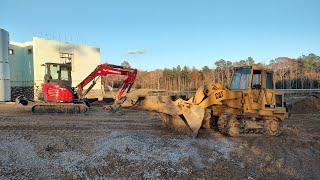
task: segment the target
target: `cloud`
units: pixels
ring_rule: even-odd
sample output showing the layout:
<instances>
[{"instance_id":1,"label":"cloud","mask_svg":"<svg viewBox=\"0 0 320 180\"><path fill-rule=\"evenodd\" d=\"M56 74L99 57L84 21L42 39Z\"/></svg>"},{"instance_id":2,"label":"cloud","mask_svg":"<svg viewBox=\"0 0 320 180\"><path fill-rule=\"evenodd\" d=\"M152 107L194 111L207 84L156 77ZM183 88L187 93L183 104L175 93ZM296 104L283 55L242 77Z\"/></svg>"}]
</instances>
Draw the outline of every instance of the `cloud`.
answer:
<instances>
[{"instance_id":1,"label":"cloud","mask_svg":"<svg viewBox=\"0 0 320 180\"><path fill-rule=\"evenodd\" d=\"M129 55L133 55L144 54L147 52L147 49L143 48L139 48L141 49L137 49L129 51L125 54Z\"/></svg>"}]
</instances>

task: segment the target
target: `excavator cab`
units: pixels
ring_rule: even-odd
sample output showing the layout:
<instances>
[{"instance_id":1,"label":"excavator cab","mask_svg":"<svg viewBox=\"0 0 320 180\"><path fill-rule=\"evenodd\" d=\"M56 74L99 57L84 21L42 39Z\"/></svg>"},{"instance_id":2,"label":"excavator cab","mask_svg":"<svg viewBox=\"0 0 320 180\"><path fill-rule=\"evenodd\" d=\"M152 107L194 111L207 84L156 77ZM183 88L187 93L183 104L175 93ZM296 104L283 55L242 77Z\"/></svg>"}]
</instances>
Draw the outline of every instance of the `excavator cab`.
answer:
<instances>
[{"instance_id":1,"label":"excavator cab","mask_svg":"<svg viewBox=\"0 0 320 180\"><path fill-rule=\"evenodd\" d=\"M74 94L72 89L71 72L71 63L62 63L64 64L56 63L46 63L42 66L45 66L45 71L44 82L42 85L42 96L44 101L49 102L60 102L71 103L74 99Z\"/></svg>"},{"instance_id":2,"label":"excavator cab","mask_svg":"<svg viewBox=\"0 0 320 180\"><path fill-rule=\"evenodd\" d=\"M42 66L45 66L45 71L44 82L47 83L51 83L65 87L69 87L70 88L72 87L71 70L71 63L62 63L64 64L56 63L46 63Z\"/></svg>"}]
</instances>

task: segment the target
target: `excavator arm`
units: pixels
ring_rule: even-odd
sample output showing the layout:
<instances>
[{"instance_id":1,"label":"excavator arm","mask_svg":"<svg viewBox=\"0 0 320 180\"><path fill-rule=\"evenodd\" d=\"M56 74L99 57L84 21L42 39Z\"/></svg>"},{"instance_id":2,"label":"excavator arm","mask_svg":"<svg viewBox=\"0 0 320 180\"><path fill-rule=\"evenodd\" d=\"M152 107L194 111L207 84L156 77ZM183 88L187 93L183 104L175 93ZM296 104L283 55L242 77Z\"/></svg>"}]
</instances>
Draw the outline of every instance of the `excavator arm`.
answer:
<instances>
[{"instance_id":1,"label":"excavator arm","mask_svg":"<svg viewBox=\"0 0 320 180\"><path fill-rule=\"evenodd\" d=\"M130 90L135 80L137 73L137 69L125 68L125 67L109 64L102 64L97 66L95 70L88 75L85 79L76 86L75 90L79 100L86 96L96 83L96 82L101 76L112 75L127 76L123 83L118 91L116 98L116 101L122 101L125 99L126 95ZM84 92L84 87L90 83L91 81L92 83Z\"/></svg>"}]
</instances>

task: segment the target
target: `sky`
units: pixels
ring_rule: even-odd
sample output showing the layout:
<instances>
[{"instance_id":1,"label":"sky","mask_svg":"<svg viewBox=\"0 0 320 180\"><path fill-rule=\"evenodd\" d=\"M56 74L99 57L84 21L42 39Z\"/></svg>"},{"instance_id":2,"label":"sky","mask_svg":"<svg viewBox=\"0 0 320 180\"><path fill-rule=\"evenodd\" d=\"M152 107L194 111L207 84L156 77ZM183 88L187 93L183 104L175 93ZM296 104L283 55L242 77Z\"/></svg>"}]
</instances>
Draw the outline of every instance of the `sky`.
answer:
<instances>
[{"instance_id":1,"label":"sky","mask_svg":"<svg viewBox=\"0 0 320 180\"><path fill-rule=\"evenodd\" d=\"M251 56L258 62L268 63L272 59L285 56L293 58L311 53L320 54L320 0L314 0L183 0L93 0L87 1L67 0L0 0L0 27L10 32L10 41L30 41L34 36L65 41L99 47L101 52L101 61L115 64L119 64L126 59L133 67L145 70L151 70L165 67L169 68L179 65L200 68L206 65L212 68L216 60L223 59L233 61L244 59Z\"/></svg>"}]
</instances>

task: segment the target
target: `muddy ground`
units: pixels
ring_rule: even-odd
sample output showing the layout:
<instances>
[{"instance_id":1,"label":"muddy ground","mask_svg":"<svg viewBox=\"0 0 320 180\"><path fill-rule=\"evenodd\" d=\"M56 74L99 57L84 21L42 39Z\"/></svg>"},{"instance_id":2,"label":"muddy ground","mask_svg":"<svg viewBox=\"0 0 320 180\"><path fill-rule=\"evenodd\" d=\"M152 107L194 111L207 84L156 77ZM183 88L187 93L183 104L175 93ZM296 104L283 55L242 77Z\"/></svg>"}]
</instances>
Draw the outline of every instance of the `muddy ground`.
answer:
<instances>
[{"instance_id":1,"label":"muddy ground","mask_svg":"<svg viewBox=\"0 0 320 180\"><path fill-rule=\"evenodd\" d=\"M195 138L185 135L180 135L163 128L157 114L141 111L126 110L122 113L111 114L104 111L98 106L91 108L90 112L82 115L35 115L30 113L30 107L23 107L15 105L0 104L0 179L35 178L67 179L84 178L94 179L99 178L152 179L166 179L170 178L185 179L193 178L220 179L318 179L320 175L320 114L294 114L285 122L284 133L279 137L267 137L259 135L253 135L245 137L233 138L223 136L213 130L201 130L199 136Z\"/></svg>"}]
</instances>

